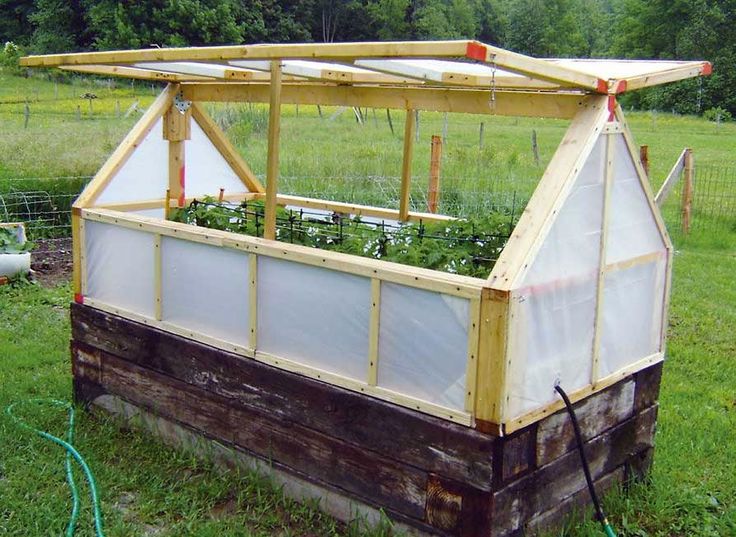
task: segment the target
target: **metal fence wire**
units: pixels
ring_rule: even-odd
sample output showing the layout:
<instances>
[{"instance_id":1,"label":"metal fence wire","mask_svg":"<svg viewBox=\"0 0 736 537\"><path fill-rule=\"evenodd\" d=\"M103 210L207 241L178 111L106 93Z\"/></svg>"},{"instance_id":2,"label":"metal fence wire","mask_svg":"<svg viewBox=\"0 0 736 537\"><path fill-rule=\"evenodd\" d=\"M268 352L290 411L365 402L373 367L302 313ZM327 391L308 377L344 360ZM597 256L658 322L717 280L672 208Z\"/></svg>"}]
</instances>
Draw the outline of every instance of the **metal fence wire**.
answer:
<instances>
[{"instance_id":1,"label":"metal fence wire","mask_svg":"<svg viewBox=\"0 0 736 537\"><path fill-rule=\"evenodd\" d=\"M698 165L695 169L692 198L692 204L691 233L726 231L736 232L736 167L732 166Z\"/></svg>"}]
</instances>

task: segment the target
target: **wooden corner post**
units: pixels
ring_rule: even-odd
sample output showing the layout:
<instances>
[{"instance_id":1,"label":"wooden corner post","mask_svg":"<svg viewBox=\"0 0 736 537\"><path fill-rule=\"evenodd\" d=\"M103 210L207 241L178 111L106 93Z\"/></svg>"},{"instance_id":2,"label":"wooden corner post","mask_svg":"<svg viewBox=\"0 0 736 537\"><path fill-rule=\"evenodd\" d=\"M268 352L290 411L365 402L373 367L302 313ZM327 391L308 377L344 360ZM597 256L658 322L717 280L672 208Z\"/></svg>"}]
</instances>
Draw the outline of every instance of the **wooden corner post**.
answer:
<instances>
[{"instance_id":1,"label":"wooden corner post","mask_svg":"<svg viewBox=\"0 0 736 537\"><path fill-rule=\"evenodd\" d=\"M186 196L185 191L185 141L191 139L191 109L182 112L173 104L165 111L164 120L163 136L169 143L168 188L170 197L175 200L178 207L184 206ZM178 95L178 88L174 88L174 93ZM170 208L167 206L167 215Z\"/></svg>"},{"instance_id":2,"label":"wooden corner post","mask_svg":"<svg viewBox=\"0 0 736 537\"><path fill-rule=\"evenodd\" d=\"M480 318L474 413L476 420L476 427L483 432L499 434L503 423L506 392L507 348L507 338L510 296L508 292L495 290L490 288L482 288L480 307Z\"/></svg>"},{"instance_id":3,"label":"wooden corner post","mask_svg":"<svg viewBox=\"0 0 736 537\"><path fill-rule=\"evenodd\" d=\"M265 212L264 238L272 240L276 239L276 217L278 188L280 131L282 67L279 60L272 60L271 65L271 75L268 136L266 193Z\"/></svg>"},{"instance_id":4,"label":"wooden corner post","mask_svg":"<svg viewBox=\"0 0 736 537\"><path fill-rule=\"evenodd\" d=\"M400 196L399 219L402 221L407 221L409 216L410 194L412 165L414 136L416 125L416 115L413 109L406 110L406 117L403 144L403 156L401 182Z\"/></svg>"}]
</instances>

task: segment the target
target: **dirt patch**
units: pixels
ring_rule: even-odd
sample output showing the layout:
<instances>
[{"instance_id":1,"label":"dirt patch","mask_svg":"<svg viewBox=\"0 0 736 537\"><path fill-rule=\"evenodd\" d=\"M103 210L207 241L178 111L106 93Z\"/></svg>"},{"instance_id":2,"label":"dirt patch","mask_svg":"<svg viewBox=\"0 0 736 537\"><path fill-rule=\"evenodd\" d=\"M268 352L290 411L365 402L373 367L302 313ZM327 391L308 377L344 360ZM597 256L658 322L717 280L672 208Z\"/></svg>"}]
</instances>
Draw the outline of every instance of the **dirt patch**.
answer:
<instances>
[{"instance_id":1,"label":"dirt patch","mask_svg":"<svg viewBox=\"0 0 736 537\"><path fill-rule=\"evenodd\" d=\"M42 239L35 241L35 247L32 252L31 259L32 276L42 285L46 287L51 287L68 282L71 277L73 264L72 251L72 242L71 238L58 238L54 239Z\"/></svg>"}]
</instances>

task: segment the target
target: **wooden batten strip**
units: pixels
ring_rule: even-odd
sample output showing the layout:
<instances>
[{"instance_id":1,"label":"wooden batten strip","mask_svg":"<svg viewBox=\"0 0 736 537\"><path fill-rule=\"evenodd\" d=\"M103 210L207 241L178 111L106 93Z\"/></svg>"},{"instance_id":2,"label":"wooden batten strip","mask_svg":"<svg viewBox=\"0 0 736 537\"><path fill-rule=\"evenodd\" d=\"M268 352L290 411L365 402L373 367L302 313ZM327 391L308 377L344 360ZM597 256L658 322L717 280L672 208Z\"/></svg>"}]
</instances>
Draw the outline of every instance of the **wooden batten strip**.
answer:
<instances>
[{"instance_id":1,"label":"wooden batten strip","mask_svg":"<svg viewBox=\"0 0 736 537\"><path fill-rule=\"evenodd\" d=\"M631 375L663 360L664 356L662 352L658 352L642 359L612 374L600 379L596 385L590 385L568 394L570 400L574 403L601 391L610 386ZM549 405L508 421L504 425L504 433L509 434L523 428L530 424L540 420L564 408L564 402L560 399Z\"/></svg>"},{"instance_id":2,"label":"wooden batten strip","mask_svg":"<svg viewBox=\"0 0 736 537\"><path fill-rule=\"evenodd\" d=\"M82 283L81 270L82 266L81 255L82 248L80 230L83 220L78 208L72 208L71 226L72 236L72 256L73 260L72 283L73 291L75 295L82 295Z\"/></svg>"},{"instance_id":3,"label":"wooden batten strip","mask_svg":"<svg viewBox=\"0 0 736 537\"><path fill-rule=\"evenodd\" d=\"M192 116L197 123L230 166L245 186L249 192L265 193L265 188L242 157L228 139L226 135L207 113L200 103L194 102L192 105Z\"/></svg>"},{"instance_id":4,"label":"wooden batten strip","mask_svg":"<svg viewBox=\"0 0 736 537\"><path fill-rule=\"evenodd\" d=\"M680 178L684 171L685 159L688 150L686 147L682 152L671 169L666 179L665 179L655 197L655 203L660 209L664 203L677 182Z\"/></svg>"},{"instance_id":5,"label":"wooden batten strip","mask_svg":"<svg viewBox=\"0 0 736 537\"><path fill-rule=\"evenodd\" d=\"M74 207L80 208L89 207L94 203L105 188L130 157L170 106L179 89L178 85L169 84L164 91L160 94L94 177L74 203Z\"/></svg>"},{"instance_id":6,"label":"wooden batten strip","mask_svg":"<svg viewBox=\"0 0 736 537\"><path fill-rule=\"evenodd\" d=\"M80 65L78 66L59 66L60 69L69 71L102 75L122 77L132 79L166 82L181 82L185 81L189 82L200 81L215 81L216 79L211 77L199 76L144 69L127 66L105 65Z\"/></svg>"},{"instance_id":7,"label":"wooden batten strip","mask_svg":"<svg viewBox=\"0 0 736 537\"><path fill-rule=\"evenodd\" d=\"M470 300L468 323L468 349L466 369L465 396L465 410L474 415L476 386L476 382L478 370L479 359L478 355L479 343L481 304L481 297Z\"/></svg>"},{"instance_id":8,"label":"wooden batten strip","mask_svg":"<svg viewBox=\"0 0 736 537\"><path fill-rule=\"evenodd\" d=\"M485 280L361 257L285 243L278 243L254 237L224 231L204 229L185 224L103 209L82 209L81 213L85 219L107 223L141 231L146 231L200 243L227 247L243 251L292 261L371 278L375 278L413 287L471 299L479 296Z\"/></svg>"},{"instance_id":9,"label":"wooden batten strip","mask_svg":"<svg viewBox=\"0 0 736 537\"><path fill-rule=\"evenodd\" d=\"M151 209L165 209L167 206L167 198L130 202L108 203L95 205L94 208L104 209L124 212ZM259 193L242 193L236 193L224 194L223 200L226 201L240 202L244 200L258 199ZM196 199L202 199L202 197L185 197L185 204L189 204ZM177 202L169 197L168 202L168 208L176 207Z\"/></svg>"},{"instance_id":10,"label":"wooden batten strip","mask_svg":"<svg viewBox=\"0 0 736 537\"><path fill-rule=\"evenodd\" d=\"M258 261L256 254L250 254L249 259L249 346L255 351L257 347L258 319L257 275Z\"/></svg>"},{"instance_id":11,"label":"wooden batten strip","mask_svg":"<svg viewBox=\"0 0 736 537\"><path fill-rule=\"evenodd\" d=\"M376 387L378 380L379 348L380 320L381 279L375 278L371 279L371 307L370 312L368 371L368 384Z\"/></svg>"},{"instance_id":12,"label":"wooden batten strip","mask_svg":"<svg viewBox=\"0 0 736 537\"><path fill-rule=\"evenodd\" d=\"M162 312L162 238L160 234L155 234L154 237L154 299L154 315L156 320L161 321L163 317Z\"/></svg>"},{"instance_id":13,"label":"wooden batten strip","mask_svg":"<svg viewBox=\"0 0 736 537\"><path fill-rule=\"evenodd\" d=\"M482 292L480 304L480 316L478 356L474 410L474 415L478 421L495 424L499 427L503 421L506 398L507 346L510 309L509 293L497 293L486 287Z\"/></svg>"},{"instance_id":14,"label":"wooden batten strip","mask_svg":"<svg viewBox=\"0 0 736 537\"><path fill-rule=\"evenodd\" d=\"M78 217L78 221L79 265L80 288L80 292L84 297L88 291L88 272L86 250L86 242L85 221L81 218Z\"/></svg>"},{"instance_id":15,"label":"wooden batten strip","mask_svg":"<svg viewBox=\"0 0 736 537\"><path fill-rule=\"evenodd\" d=\"M605 169L602 210L602 225L599 252L599 269L597 277L596 304L594 323L594 331L592 359L591 382L595 386L599 378L600 364L601 342L603 327L603 312L605 297L605 279L607 271L606 261L609 227L610 201L613 179L615 148L615 138L613 132L606 137Z\"/></svg>"}]
</instances>

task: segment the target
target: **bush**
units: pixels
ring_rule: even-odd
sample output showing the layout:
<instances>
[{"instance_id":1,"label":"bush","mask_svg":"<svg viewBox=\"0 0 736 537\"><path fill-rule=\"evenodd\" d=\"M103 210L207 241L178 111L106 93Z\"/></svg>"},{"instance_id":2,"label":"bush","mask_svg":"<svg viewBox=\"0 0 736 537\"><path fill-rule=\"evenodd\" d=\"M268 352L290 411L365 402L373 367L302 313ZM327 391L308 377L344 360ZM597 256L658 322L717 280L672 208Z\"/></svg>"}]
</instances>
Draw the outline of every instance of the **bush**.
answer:
<instances>
[{"instance_id":1,"label":"bush","mask_svg":"<svg viewBox=\"0 0 736 537\"><path fill-rule=\"evenodd\" d=\"M710 108L704 112L703 116L706 120L715 122L722 121L732 121L732 114L727 110L721 107L713 107L715 108Z\"/></svg>"},{"instance_id":2,"label":"bush","mask_svg":"<svg viewBox=\"0 0 736 537\"><path fill-rule=\"evenodd\" d=\"M5 43L3 48L0 52L0 67L6 72L10 74L18 75L22 74L23 70L19 64L19 60L23 53L22 49L17 45L10 41Z\"/></svg>"}]
</instances>

